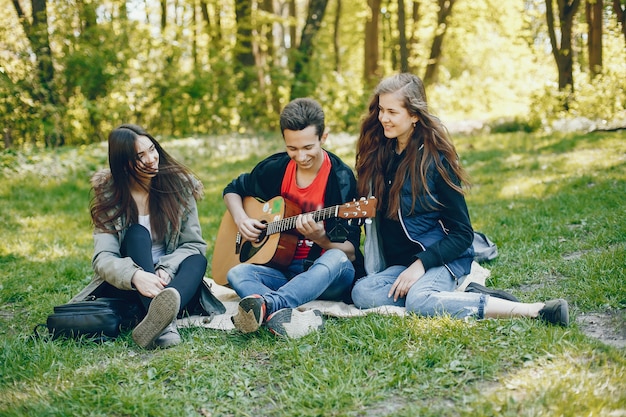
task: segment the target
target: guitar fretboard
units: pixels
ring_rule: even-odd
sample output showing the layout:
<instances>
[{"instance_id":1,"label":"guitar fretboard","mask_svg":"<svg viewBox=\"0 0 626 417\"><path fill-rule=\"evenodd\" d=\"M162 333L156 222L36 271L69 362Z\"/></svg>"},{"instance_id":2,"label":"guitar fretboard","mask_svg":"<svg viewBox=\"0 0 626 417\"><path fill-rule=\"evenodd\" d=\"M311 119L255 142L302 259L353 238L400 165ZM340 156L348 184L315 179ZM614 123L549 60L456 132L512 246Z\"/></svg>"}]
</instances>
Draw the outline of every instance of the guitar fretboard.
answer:
<instances>
[{"instance_id":1,"label":"guitar fretboard","mask_svg":"<svg viewBox=\"0 0 626 417\"><path fill-rule=\"evenodd\" d=\"M297 216L292 216L277 221L271 222L267 224L266 234L268 235L285 232L296 228L296 224ZM315 221L317 222L323 220L329 219L338 216L339 205L335 206L329 207L315 211L305 214L312 214Z\"/></svg>"}]
</instances>

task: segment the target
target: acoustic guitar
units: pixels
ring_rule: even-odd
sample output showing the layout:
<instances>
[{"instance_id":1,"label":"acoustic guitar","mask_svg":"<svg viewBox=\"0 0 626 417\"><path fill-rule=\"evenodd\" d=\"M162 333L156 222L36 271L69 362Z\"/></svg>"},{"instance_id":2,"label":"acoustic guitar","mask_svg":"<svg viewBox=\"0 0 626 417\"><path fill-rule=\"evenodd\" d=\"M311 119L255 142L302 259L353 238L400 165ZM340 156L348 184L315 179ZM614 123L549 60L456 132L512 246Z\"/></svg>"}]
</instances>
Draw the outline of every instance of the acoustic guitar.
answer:
<instances>
[{"instance_id":1,"label":"acoustic guitar","mask_svg":"<svg viewBox=\"0 0 626 417\"><path fill-rule=\"evenodd\" d=\"M224 214L217 234L215 248L213 253L212 268L213 280L218 284L227 285L227 272L233 267L241 263L247 263L265 265L280 268L288 266L291 262L295 253L298 239L298 234L296 230L296 218L302 211L292 202L279 196L266 202L262 202L253 197L244 197L243 206L249 217L256 218L267 226L262 232L257 242L243 241L236 225L228 209ZM314 211L306 214L312 214L316 222L332 218L355 219L374 217L376 212L376 197L367 198L363 197L359 200Z\"/></svg>"}]
</instances>

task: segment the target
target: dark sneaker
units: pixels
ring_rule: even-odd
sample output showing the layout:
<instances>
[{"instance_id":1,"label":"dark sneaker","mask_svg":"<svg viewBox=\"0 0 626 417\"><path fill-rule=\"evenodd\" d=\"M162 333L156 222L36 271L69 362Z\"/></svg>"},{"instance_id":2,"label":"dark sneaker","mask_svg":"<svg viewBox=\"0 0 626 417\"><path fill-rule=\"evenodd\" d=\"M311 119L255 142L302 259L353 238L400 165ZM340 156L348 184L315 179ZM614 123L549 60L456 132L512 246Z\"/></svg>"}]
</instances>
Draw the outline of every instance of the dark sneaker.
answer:
<instances>
[{"instance_id":1,"label":"dark sneaker","mask_svg":"<svg viewBox=\"0 0 626 417\"><path fill-rule=\"evenodd\" d=\"M545 306L539 312L539 318L542 320L552 324L559 325L566 327L569 325L569 313L568 304L566 300L562 299L556 299L554 300L550 300L545 302Z\"/></svg>"},{"instance_id":2,"label":"dark sneaker","mask_svg":"<svg viewBox=\"0 0 626 417\"><path fill-rule=\"evenodd\" d=\"M177 345L181 343L181 338L176 325L176 320L172 321L154 341L155 348L156 347L164 349Z\"/></svg>"},{"instance_id":3,"label":"dark sneaker","mask_svg":"<svg viewBox=\"0 0 626 417\"><path fill-rule=\"evenodd\" d=\"M473 283L468 284L464 292L480 293L487 294L499 298L516 302L520 301L513 295L505 291L492 288L489 288L475 282L471 282Z\"/></svg>"},{"instance_id":4,"label":"dark sneaker","mask_svg":"<svg viewBox=\"0 0 626 417\"><path fill-rule=\"evenodd\" d=\"M231 318L232 321L236 328L243 333L250 333L258 330L264 320L266 313L266 304L264 298L258 294L255 294L242 298L238 305L238 311L236 315Z\"/></svg>"},{"instance_id":5,"label":"dark sneaker","mask_svg":"<svg viewBox=\"0 0 626 417\"><path fill-rule=\"evenodd\" d=\"M150 303L147 314L144 318L132 331L132 337L135 342L143 348L153 348L155 339L160 336L166 327L171 324L176 317L180 307L180 296L177 290L173 288L166 288L155 296Z\"/></svg>"},{"instance_id":6,"label":"dark sneaker","mask_svg":"<svg viewBox=\"0 0 626 417\"><path fill-rule=\"evenodd\" d=\"M268 318L266 324L269 331L276 335L292 338L300 338L314 331L323 329L324 323L322 313L318 310L308 310L303 312L290 308L285 308L272 313Z\"/></svg>"}]
</instances>

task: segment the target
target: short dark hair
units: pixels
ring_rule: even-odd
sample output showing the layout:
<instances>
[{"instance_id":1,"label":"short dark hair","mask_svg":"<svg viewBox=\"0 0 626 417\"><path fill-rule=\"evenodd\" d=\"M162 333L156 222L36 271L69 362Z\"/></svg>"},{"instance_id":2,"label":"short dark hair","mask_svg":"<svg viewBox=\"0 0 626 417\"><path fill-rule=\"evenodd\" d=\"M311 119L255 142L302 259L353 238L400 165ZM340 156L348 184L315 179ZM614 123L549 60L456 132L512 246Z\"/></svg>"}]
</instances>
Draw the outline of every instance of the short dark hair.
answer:
<instances>
[{"instance_id":1,"label":"short dark hair","mask_svg":"<svg viewBox=\"0 0 626 417\"><path fill-rule=\"evenodd\" d=\"M325 118L323 110L320 104L316 101L310 98L298 98L293 100L285 106L280 115L280 126L283 137L285 129L299 131L311 126L315 126L316 133L320 139L325 130Z\"/></svg>"}]
</instances>

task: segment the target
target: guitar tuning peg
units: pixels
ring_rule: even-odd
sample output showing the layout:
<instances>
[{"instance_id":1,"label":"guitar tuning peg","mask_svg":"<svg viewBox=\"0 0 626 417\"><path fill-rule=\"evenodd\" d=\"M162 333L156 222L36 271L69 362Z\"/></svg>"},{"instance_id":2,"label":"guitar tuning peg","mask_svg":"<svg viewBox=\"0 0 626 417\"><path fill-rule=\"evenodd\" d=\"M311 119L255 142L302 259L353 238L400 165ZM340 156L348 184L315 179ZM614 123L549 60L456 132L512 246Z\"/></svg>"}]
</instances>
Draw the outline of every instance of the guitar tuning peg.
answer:
<instances>
[{"instance_id":1,"label":"guitar tuning peg","mask_svg":"<svg viewBox=\"0 0 626 417\"><path fill-rule=\"evenodd\" d=\"M372 219L370 218L366 218L365 221L366 224L372 224Z\"/></svg>"}]
</instances>

